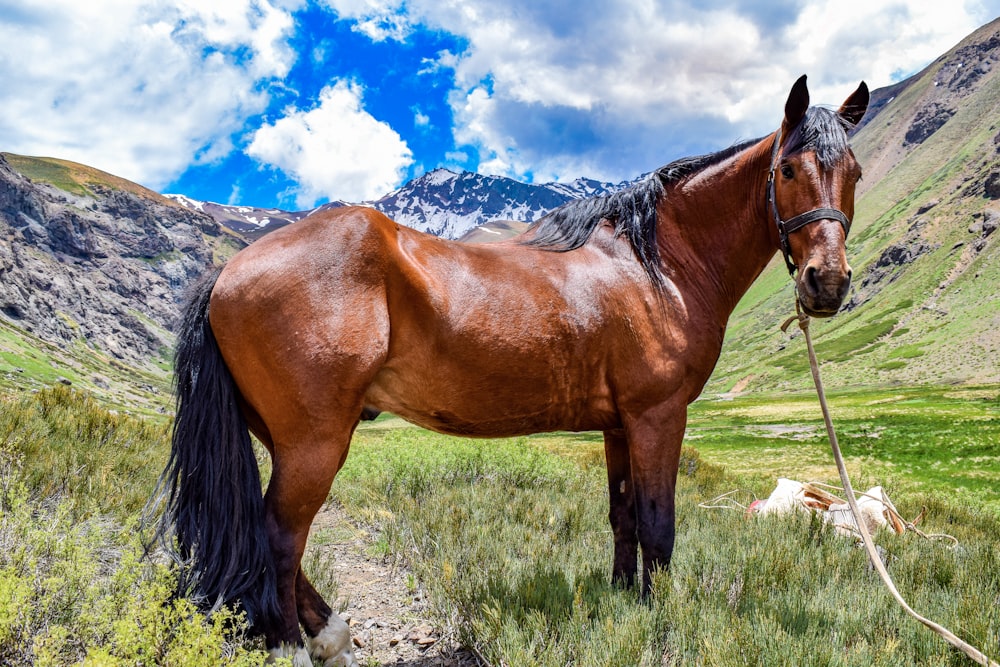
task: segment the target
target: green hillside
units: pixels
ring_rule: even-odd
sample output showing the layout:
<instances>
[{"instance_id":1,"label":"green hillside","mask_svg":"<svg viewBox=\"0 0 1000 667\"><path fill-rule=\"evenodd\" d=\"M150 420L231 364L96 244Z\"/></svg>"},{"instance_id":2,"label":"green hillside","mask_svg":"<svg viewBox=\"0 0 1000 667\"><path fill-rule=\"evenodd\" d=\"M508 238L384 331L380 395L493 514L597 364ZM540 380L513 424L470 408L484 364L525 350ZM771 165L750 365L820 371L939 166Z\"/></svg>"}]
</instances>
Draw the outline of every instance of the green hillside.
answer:
<instances>
[{"instance_id":1,"label":"green hillside","mask_svg":"<svg viewBox=\"0 0 1000 667\"><path fill-rule=\"evenodd\" d=\"M154 200L159 204L176 207L178 204L154 191L120 177L109 174L98 169L67 160L57 158L25 156L6 152L0 154L19 172L33 181L51 184L67 192L84 196L94 196L93 186L101 186L115 190L125 191L147 199Z\"/></svg>"},{"instance_id":2,"label":"green hillside","mask_svg":"<svg viewBox=\"0 0 1000 667\"><path fill-rule=\"evenodd\" d=\"M142 368L125 363L89 345L82 339L69 346L61 346L50 343L0 317L0 391L12 390L17 393L62 385L70 385L94 395L107 405L143 413L164 413L172 404L169 351L164 349L159 357L149 359L147 364Z\"/></svg>"}]
</instances>

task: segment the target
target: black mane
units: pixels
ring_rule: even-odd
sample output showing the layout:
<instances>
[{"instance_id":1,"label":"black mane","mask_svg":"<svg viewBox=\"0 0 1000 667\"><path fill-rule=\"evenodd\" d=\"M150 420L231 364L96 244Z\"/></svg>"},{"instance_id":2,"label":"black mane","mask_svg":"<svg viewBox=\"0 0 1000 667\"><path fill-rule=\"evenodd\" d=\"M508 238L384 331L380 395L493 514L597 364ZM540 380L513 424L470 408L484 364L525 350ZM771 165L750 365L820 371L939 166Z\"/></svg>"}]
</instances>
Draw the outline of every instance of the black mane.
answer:
<instances>
[{"instance_id":1,"label":"black mane","mask_svg":"<svg viewBox=\"0 0 1000 667\"><path fill-rule=\"evenodd\" d=\"M627 188L613 193L571 201L541 218L533 226L537 233L524 243L547 250L564 252L576 249L584 245L601 222L606 219L614 224L616 235L626 237L652 283L658 288L663 286L664 280L660 268L660 259L656 237L656 204L667 186L701 170L721 162L757 143L760 139L741 143L712 154L682 158L661 167Z\"/></svg>"},{"instance_id":2,"label":"black mane","mask_svg":"<svg viewBox=\"0 0 1000 667\"><path fill-rule=\"evenodd\" d=\"M659 288L664 285L656 234L657 220L656 207L667 186L711 166L716 165L762 141L764 137L740 143L711 154L682 158L663 166L627 188L610 194L571 201L541 218L532 226L536 233L524 244L557 252L571 251L584 245L603 220L613 222L616 236L625 236L653 285ZM854 127L833 110L812 106L797 127L783 139L783 154L787 155L806 150L814 150L821 165L829 168L848 151L848 132Z\"/></svg>"}]
</instances>

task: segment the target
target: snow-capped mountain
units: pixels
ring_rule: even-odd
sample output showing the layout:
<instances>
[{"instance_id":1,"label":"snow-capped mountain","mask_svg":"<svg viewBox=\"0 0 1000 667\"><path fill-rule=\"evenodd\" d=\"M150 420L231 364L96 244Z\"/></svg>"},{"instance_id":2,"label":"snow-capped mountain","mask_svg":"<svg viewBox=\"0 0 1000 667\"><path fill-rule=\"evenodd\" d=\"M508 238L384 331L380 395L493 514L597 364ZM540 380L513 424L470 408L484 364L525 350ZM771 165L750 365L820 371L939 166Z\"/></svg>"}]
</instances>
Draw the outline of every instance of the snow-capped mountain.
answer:
<instances>
[{"instance_id":1,"label":"snow-capped mountain","mask_svg":"<svg viewBox=\"0 0 1000 667\"><path fill-rule=\"evenodd\" d=\"M318 210L345 205L343 202L332 202L316 209L304 211L286 211L281 209L226 205L196 200L179 194L166 194L164 196L189 209L205 213L222 225L250 239L255 239L273 230L298 221Z\"/></svg>"},{"instance_id":2,"label":"snow-capped mountain","mask_svg":"<svg viewBox=\"0 0 1000 667\"><path fill-rule=\"evenodd\" d=\"M466 171L457 173L441 167L419 177L379 199L358 203L376 209L404 225L449 239L457 239L486 223L499 220L531 222L572 199L612 192L624 186L581 178L568 183L525 184L506 177L486 176ZM346 205L344 201L332 202L311 210L294 212L243 206L231 206L194 200L181 195L165 195L183 206L209 214L221 224L251 238L255 238L274 229L293 223L319 211Z\"/></svg>"},{"instance_id":3,"label":"snow-capped mountain","mask_svg":"<svg viewBox=\"0 0 1000 667\"><path fill-rule=\"evenodd\" d=\"M386 196L369 204L402 224L443 237L455 239L488 222L498 220L510 220L531 222L572 199L604 193L615 189L614 185L581 178L571 183L527 184L503 177L485 176L470 172L456 173L441 167L425 174Z\"/></svg>"}]
</instances>

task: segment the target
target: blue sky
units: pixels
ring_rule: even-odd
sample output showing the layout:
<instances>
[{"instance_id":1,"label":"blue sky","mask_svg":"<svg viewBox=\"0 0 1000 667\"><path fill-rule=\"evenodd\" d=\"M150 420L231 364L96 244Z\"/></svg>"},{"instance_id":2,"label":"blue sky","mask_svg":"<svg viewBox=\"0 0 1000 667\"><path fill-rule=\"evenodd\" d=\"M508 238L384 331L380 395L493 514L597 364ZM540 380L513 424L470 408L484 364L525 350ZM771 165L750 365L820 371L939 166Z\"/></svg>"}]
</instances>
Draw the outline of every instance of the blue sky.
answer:
<instances>
[{"instance_id":1,"label":"blue sky","mask_svg":"<svg viewBox=\"0 0 1000 667\"><path fill-rule=\"evenodd\" d=\"M918 71L978 27L1000 16L1000 0L945 2L868 0L549 0L158 0L0 0L0 151L57 157L89 164L158 190L224 203L303 209L328 200L362 201L380 196L438 165L542 182L585 176L615 182L634 177L681 156L716 150L775 129L790 83L806 72L814 102L837 105L864 79L875 89Z\"/></svg>"}]
</instances>

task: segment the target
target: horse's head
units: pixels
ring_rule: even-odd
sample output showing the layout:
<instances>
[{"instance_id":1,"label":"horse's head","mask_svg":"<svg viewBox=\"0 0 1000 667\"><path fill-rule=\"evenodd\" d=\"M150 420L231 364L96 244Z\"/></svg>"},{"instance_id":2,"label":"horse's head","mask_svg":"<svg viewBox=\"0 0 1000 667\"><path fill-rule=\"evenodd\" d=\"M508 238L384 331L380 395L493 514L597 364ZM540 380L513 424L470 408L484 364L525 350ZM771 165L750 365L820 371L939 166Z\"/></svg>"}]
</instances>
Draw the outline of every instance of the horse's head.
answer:
<instances>
[{"instance_id":1,"label":"horse's head","mask_svg":"<svg viewBox=\"0 0 1000 667\"><path fill-rule=\"evenodd\" d=\"M861 176L861 170L848 144L846 132L860 121L868 107L869 93L864 81L837 111L816 107L810 108L806 77L802 76L794 85L786 103L784 120L774 142L768 188L769 207L775 222L778 240L790 272L797 270L796 285L800 304L807 314L818 317L829 317L838 311L849 289L852 271L846 259L845 244L854 210L855 185Z\"/></svg>"}]
</instances>

